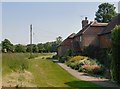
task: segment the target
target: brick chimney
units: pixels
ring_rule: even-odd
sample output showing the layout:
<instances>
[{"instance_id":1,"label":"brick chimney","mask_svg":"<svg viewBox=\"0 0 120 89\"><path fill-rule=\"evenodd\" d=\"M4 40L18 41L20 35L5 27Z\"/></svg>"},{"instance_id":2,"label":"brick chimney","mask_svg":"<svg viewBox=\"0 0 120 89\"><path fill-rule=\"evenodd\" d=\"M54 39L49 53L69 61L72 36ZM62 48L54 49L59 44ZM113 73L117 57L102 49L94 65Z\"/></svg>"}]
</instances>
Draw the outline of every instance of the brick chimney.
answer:
<instances>
[{"instance_id":1,"label":"brick chimney","mask_svg":"<svg viewBox=\"0 0 120 89\"><path fill-rule=\"evenodd\" d=\"M87 24L88 26L88 21L86 16L84 21L83 19L82 22L82 28L86 26Z\"/></svg>"}]
</instances>

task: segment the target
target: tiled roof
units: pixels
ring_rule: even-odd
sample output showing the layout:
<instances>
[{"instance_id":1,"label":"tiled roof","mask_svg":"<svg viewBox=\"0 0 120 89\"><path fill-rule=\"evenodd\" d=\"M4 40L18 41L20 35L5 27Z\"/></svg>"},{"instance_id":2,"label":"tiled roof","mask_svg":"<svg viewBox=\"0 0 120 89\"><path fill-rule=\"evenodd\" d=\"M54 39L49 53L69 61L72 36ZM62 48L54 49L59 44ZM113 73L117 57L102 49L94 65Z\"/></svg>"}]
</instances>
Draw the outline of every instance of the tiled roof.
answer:
<instances>
[{"instance_id":1,"label":"tiled roof","mask_svg":"<svg viewBox=\"0 0 120 89\"><path fill-rule=\"evenodd\" d=\"M62 45L66 46L70 46L73 39L75 35L75 33L73 33L67 37L60 45L62 46Z\"/></svg>"},{"instance_id":2,"label":"tiled roof","mask_svg":"<svg viewBox=\"0 0 120 89\"><path fill-rule=\"evenodd\" d=\"M70 38L75 38L73 37L77 34L73 33L67 37Z\"/></svg>"},{"instance_id":3,"label":"tiled roof","mask_svg":"<svg viewBox=\"0 0 120 89\"><path fill-rule=\"evenodd\" d=\"M89 23L88 26L87 24L84 28L83 26L83 29L78 32L75 36L78 36L82 34L82 32L86 30L90 25Z\"/></svg>"},{"instance_id":4,"label":"tiled roof","mask_svg":"<svg viewBox=\"0 0 120 89\"><path fill-rule=\"evenodd\" d=\"M109 24L107 23L95 23L90 26L107 26Z\"/></svg>"},{"instance_id":5,"label":"tiled roof","mask_svg":"<svg viewBox=\"0 0 120 89\"><path fill-rule=\"evenodd\" d=\"M120 25L120 14L116 15L118 16L112 17L114 18L110 21L112 22L109 22L108 26L99 34L98 35L106 34L111 32L113 28L117 25Z\"/></svg>"},{"instance_id":6,"label":"tiled roof","mask_svg":"<svg viewBox=\"0 0 120 89\"><path fill-rule=\"evenodd\" d=\"M91 21L90 24L86 25L83 29L82 27L82 31L81 29L75 36L79 36L85 32L89 27L93 27L93 26L97 27L101 27L102 26L103 27L108 25L108 23L99 23L95 20L96 21Z\"/></svg>"}]
</instances>

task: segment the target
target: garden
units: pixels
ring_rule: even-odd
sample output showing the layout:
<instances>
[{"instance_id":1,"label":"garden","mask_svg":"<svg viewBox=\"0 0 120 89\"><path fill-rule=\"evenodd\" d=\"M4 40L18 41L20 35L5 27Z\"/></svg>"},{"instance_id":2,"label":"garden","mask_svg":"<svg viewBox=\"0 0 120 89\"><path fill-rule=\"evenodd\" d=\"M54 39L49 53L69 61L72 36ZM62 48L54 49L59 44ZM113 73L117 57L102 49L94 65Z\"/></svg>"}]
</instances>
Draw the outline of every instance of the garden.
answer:
<instances>
[{"instance_id":1,"label":"garden","mask_svg":"<svg viewBox=\"0 0 120 89\"><path fill-rule=\"evenodd\" d=\"M116 83L120 84L120 60L119 62L120 57L119 53L120 49L120 25L118 26L116 26L112 31L111 36L112 44L111 48L104 49L96 48L90 45L91 46L86 47L82 53L80 54L82 55L75 55L73 50L66 50L66 54L64 56L58 57L56 56L60 62L64 63L71 68L76 70L80 72L83 72L91 74L91 75L104 77L110 79L112 81L116 81ZM95 51L96 55L94 53ZM97 53L96 51L97 49Z\"/></svg>"}]
</instances>

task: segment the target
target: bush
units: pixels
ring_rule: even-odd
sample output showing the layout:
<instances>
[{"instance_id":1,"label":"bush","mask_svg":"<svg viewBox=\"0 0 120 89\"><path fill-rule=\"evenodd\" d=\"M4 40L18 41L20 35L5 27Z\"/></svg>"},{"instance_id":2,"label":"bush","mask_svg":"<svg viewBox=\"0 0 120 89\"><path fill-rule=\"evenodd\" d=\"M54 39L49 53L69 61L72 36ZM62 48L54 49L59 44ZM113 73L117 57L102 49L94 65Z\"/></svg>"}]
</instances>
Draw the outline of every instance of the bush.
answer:
<instances>
[{"instance_id":1,"label":"bush","mask_svg":"<svg viewBox=\"0 0 120 89\"><path fill-rule=\"evenodd\" d=\"M58 57L59 56L55 55L51 58L56 59L58 59Z\"/></svg>"},{"instance_id":2,"label":"bush","mask_svg":"<svg viewBox=\"0 0 120 89\"><path fill-rule=\"evenodd\" d=\"M79 71L80 72L84 72L94 74L103 74L104 70L103 71L103 66L101 65L100 64L96 59L92 59L84 56L75 56L71 58L70 58L68 62L66 62L67 66L71 67L71 68Z\"/></svg>"},{"instance_id":3,"label":"bush","mask_svg":"<svg viewBox=\"0 0 120 89\"><path fill-rule=\"evenodd\" d=\"M62 57L58 57L59 62L65 63L63 62L68 62L68 60L72 57L68 56L60 56Z\"/></svg>"},{"instance_id":4,"label":"bush","mask_svg":"<svg viewBox=\"0 0 120 89\"><path fill-rule=\"evenodd\" d=\"M88 57L82 56L75 56L73 57L72 57L68 60L71 62L77 61L85 59L89 58Z\"/></svg>"},{"instance_id":5,"label":"bush","mask_svg":"<svg viewBox=\"0 0 120 89\"><path fill-rule=\"evenodd\" d=\"M67 51L66 49L65 56L74 56L75 55L73 50L68 49Z\"/></svg>"},{"instance_id":6,"label":"bush","mask_svg":"<svg viewBox=\"0 0 120 89\"><path fill-rule=\"evenodd\" d=\"M101 66L95 65L90 65L86 64L88 65L84 65L78 70L80 71L92 74L99 74L97 75L103 74L103 68Z\"/></svg>"},{"instance_id":7,"label":"bush","mask_svg":"<svg viewBox=\"0 0 120 89\"><path fill-rule=\"evenodd\" d=\"M112 78L120 84L120 25L118 26L117 26L113 29L112 34L112 54L113 58L112 59L112 65L111 63L112 67L111 65L112 71Z\"/></svg>"},{"instance_id":8,"label":"bush","mask_svg":"<svg viewBox=\"0 0 120 89\"><path fill-rule=\"evenodd\" d=\"M89 58L87 59L81 60L79 61L79 65L80 67L87 64L90 65L100 65L99 61L98 63L96 59L93 59Z\"/></svg>"},{"instance_id":9,"label":"bush","mask_svg":"<svg viewBox=\"0 0 120 89\"><path fill-rule=\"evenodd\" d=\"M78 72L84 72L84 70L81 66L78 70Z\"/></svg>"},{"instance_id":10,"label":"bush","mask_svg":"<svg viewBox=\"0 0 120 89\"><path fill-rule=\"evenodd\" d=\"M110 64L111 60L109 59L109 55L111 51L111 48L101 48L91 45L87 47L86 47L82 53L82 55L88 56L88 57L97 59L97 61L98 61L105 66L105 67L110 68Z\"/></svg>"},{"instance_id":11,"label":"bush","mask_svg":"<svg viewBox=\"0 0 120 89\"><path fill-rule=\"evenodd\" d=\"M64 57L60 57L58 58L59 62L63 63L69 58L66 56L62 56Z\"/></svg>"},{"instance_id":12,"label":"bush","mask_svg":"<svg viewBox=\"0 0 120 89\"><path fill-rule=\"evenodd\" d=\"M90 46L86 47L82 53L82 55L83 55L87 56L91 58L95 58L99 49L99 48L93 45L88 45Z\"/></svg>"},{"instance_id":13,"label":"bush","mask_svg":"<svg viewBox=\"0 0 120 89\"><path fill-rule=\"evenodd\" d=\"M75 67L75 63L70 63L69 67L70 66L73 70Z\"/></svg>"}]
</instances>

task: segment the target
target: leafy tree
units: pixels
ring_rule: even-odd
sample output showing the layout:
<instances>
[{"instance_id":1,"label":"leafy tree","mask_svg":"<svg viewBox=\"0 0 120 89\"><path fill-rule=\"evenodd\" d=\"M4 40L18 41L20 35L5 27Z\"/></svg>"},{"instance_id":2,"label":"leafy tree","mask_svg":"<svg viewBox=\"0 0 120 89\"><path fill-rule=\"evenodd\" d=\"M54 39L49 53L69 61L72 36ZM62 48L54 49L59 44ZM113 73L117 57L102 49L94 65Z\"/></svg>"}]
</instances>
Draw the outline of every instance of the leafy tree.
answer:
<instances>
[{"instance_id":1,"label":"leafy tree","mask_svg":"<svg viewBox=\"0 0 120 89\"><path fill-rule=\"evenodd\" d=\"M56 43L59 45L60 45L62 41L62 37L60 36L59 35L56 39Z\"/></svg>"},{"instance_id":2,"label":"leafy tree","mask_svg":"<svg viewBox=\"0 0 120 89\"><path fill-rule=\"evenodd\" d=\"M51 43L49 42L48 42L44 44L45 52L50 52L51 47Z\"/></svg>"},{"instance_id":3,"label":"leafy tree","mask_svg":"<svg viewBox=\"0 0 120 89\"><path fill-rule=\"evenodd\" d=\"M31 52L31 44L28 44L26 47L26 52Z\"/></svg>"},{"instance_id":4,"label":"leafy tree","mask_svg":"<svg viewBox=\"0 0 120 89\"><path fill-rule=\"evenodd\" d=\"M36 44L33 44L32 49L33 53L37 53L38 52L38 48Z\"/></svg>"},{"instance_id":5,"label":"leafy tree","mask_svg":"<svg viewBox=\"0 0 120 89\"><path fill-rule=\"evenodd\" d=\"M3 42L2 40L2 50L6 49L7 53L8 51L13 52L14 48L13 44L7 39L6 38Z\"/></svg>"},{"instance_id":6,"label":"leafy tree","mask_svg":"<svg viewBox=\"0 0 120 89\"><path fill-rule=\"evenodd\" d=\"M47 42L43 44L41 43L37 44L38 50L40 52L57 52L57 47L58 45L56 41L52 41L54 42Z\"/></svg>"},{"instance_id":7,"label":"leafy tree","mask_svg":"<svg viewBox=\"0 0 120 89\"><path fill-rule=\"evenodd\" d=\"M33 53L37 53L38 52L38 48L36 44L28 44L26 47L26 52L31 52L31 49Z\"/></svg>"},{"instance_id":8,"label":"leafy tree","mask_svg":"<svg viewBox=\"0 0 120 89\"><path fill-rule=\"evenodd\" d=\"M18 44L16 45L15 46L15 52L24 52L22 53L26 52L25 46L21 45L22 44Z\"/></svg>"},{"instance_id":9,"label":"leafy tree","mask_svg":"<svg viewBox=\"0 0 120 89\"><path fill-rule=\"evenodd\" d=\"M58 45L56 41L52 42L51 48L51 52L57 52L57 49Z\"/></svg>"},{"instance_id":10,"label":"leafy tree","mask_svg":"<svg viewBox=\"0 0 120 89\"><path fill-rule=\"evenodd\" d=\"M111 64L112 72L112 78L120 84L120 25L118 26L117 26L113 29L112 34L112 54L113 58L112 59L112 66Z\"/></svg>"},{"instance_id":11,"label":"leafy tree","mask_svg":"<svg viewBox=\"0 0 120 89\"><path fill-rule=\"evenodd\" d=\"M44 49L44 44L40 43L38 45L37 43L38 51L39 53L44 52L45 48Z\"/></svg>"},{"instance_id":12,"label":"leafy tree","mask_svg":"<svg viewBox=\"0 0 120 89\"><path fill-rule=\"evenodd\" d=\"M108 23L108 22L112 20L110 19L116 15L116 13L114 5L115 4L103 3L98 6L99 8L95 15L96 15L96 18L95 19L99 22L104 22Z\"/></svg>"}]
</instances>

